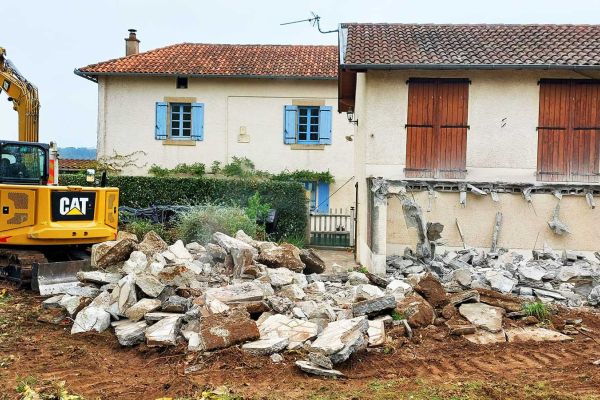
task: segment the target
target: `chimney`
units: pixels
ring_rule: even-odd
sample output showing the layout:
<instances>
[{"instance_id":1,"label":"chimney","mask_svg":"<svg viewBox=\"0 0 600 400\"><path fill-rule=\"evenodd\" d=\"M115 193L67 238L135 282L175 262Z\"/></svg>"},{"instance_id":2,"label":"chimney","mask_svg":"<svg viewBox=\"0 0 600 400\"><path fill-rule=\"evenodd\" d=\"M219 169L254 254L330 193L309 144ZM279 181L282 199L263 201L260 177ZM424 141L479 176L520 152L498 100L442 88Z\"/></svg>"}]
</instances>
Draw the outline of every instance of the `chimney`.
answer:
<instances>
[{"instance_id":1,"label":"chimney","mask_svg":"<svg viewBox=\"0 0 600 400\"><path fill-rule=\"evenodd\" d=\"M129 37L125 38L126 46L126 56L134 55L139 53L139 46L140 40L137 39L136 34L137 30L135 29L129 29Z\"/></svg>"}]
</instances>

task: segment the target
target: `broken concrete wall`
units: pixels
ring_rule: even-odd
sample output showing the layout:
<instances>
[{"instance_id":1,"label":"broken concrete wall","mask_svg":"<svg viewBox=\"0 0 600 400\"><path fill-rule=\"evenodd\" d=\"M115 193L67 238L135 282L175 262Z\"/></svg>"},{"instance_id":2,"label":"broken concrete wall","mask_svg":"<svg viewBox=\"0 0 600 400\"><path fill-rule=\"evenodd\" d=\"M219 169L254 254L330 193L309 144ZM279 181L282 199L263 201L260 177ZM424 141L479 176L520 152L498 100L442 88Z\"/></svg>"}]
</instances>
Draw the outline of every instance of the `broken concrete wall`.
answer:
<instances>
[{"instance_id":1,"label":"broken concrete wall","mask_svg":"<svg viewBox=\"0 0 600 400\"><path fill-rule=\"evenodd\" d=\"M436 192L436 196L431 201L431 211L427 212L429 200L428 191L410 192L423 210L424 217L429 222L440 222L445 226L442 236L450 247L462 247L462 241L455 221L459 221L467 246L479 247L489 249L491 245L496 215L498 211L502 212L502 225L499 235L498 246L515 250L520 249L530 251L535 247L539 249L546 243L555 249L566 249L588 251L598 251L600 242L600 210L590 208L584 196L564 195L560 201L560 220L569 226L570 234L558 235L551 230L548 223L552 218L558 199L552 194L531 194L532 202L528 203L521 193L498 193L499 202L493 202L490 195L480 196L468 192L466 207L459 205L459 192ZM418 242L417 231L413 228L407 228L400 200L396 197L388 198L387 222L387 254L401 254L406 246L414 247ZM600 197L595 197L596 202L600 201Z\"/></svg>"}]
</instances>

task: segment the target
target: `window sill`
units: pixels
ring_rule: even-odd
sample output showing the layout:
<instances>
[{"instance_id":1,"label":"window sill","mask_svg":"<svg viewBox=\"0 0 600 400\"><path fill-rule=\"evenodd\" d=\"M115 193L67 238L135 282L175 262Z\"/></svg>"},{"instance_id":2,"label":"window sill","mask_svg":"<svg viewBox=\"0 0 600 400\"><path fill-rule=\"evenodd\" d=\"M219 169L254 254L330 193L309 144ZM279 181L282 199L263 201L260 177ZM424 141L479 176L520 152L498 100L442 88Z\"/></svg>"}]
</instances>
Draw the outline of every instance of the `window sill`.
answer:
<instances>
[{"instance_id":1,"label":"window sill","mask_svg":"<svg viewBox=\"0 0 600 400\"><path fill-rule=\"evenodd\" d=\"M291 150L324 150L326 145L322 144L291 144L290 147Z\"/></svg>"},{"instance_id":2,"label":"window sill","mask_svg":"<svg viewBox=\"0 0 600 400\"><path fill-rule=\"evenodd\" d=\"M162 144L165 145L186 146L196 146L196 142L195 140L185 139L179 139L181 140L173 139L167 139L162 141Z\"/></svg>"}]
</instances>

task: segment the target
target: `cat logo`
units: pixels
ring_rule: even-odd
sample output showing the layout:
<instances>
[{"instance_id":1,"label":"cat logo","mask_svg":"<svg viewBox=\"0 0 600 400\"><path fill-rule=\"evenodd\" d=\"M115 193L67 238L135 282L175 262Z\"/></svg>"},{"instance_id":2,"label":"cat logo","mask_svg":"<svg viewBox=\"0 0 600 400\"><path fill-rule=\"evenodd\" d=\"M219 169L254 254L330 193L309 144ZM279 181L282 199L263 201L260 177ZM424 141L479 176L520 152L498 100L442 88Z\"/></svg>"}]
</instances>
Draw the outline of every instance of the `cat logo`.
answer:
<instances>
[{"instance_id":1,"label":"cat logo","mask_svg":"<svg viewBox=\"0 0 600 400\"><path fill-rule=\"evenodd\" d=\"M65 216L70 215L72 216L77 215L81 216L86 214L88 200L90 199L86 198L82 198L74 197L70 199L67 197L62 197L60 200L60 214Z\"/></svg>"},{"instance_id":2,"label":"cat logo","mask_svg":"<svg viewBox=\"0 0 600 400\"><path fill-rule=\"evenodd\" d=\"M55 221L62 221L93 220L94 216L95 198L97 193L91 192L72 192L54 191L52 194L52 219Z\"/></svg>"}]
</instances>

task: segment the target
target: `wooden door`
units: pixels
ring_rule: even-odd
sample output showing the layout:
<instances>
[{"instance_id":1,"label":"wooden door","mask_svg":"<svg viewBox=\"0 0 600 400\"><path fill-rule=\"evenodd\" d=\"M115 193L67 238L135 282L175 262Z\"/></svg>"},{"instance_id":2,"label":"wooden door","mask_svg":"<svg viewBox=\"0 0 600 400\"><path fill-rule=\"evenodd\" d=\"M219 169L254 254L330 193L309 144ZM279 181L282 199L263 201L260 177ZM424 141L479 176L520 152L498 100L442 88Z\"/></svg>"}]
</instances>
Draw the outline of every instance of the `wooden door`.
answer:
<instances>
[{"instance_id":1,"label":"wooden door","mask_svg":"<svg viewBox=\"0 0 600 400\"><path fill-rule=\"evenodd\" d=\"M409 177L442 178L463 178L466 174L466 151L468 104L468 80L459 79L410 79L409 84L407 128L406 165L405 174Z\"/></svg>"},{"instance_id":2,"label":"wooden door","mask_svg":"<svg viewBox=\"0 0 600 400\"><path fill-rule=\"evenodd\" d=\"M538 137L538 179L542 181L564 181L597 182L598 178L600 135L600 83L592 80L541 80L540 85L540 99Z\"/></svg>"}]
</instances>

